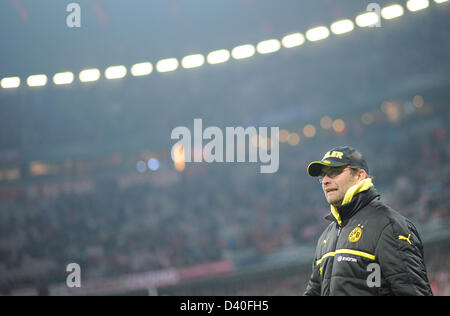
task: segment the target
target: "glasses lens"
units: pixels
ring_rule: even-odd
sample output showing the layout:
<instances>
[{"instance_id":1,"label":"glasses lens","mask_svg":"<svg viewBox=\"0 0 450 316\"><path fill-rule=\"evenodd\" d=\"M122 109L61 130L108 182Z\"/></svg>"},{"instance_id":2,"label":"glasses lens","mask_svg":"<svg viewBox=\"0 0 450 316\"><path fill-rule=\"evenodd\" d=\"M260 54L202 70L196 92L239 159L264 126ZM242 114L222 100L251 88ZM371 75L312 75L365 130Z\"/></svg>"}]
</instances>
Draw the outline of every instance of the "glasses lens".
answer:
<instances>
[{"instance_id":1,"label":"glasses lens","mask_svg":"<svg viewBox=\"0 0 450 316\"><path fill-rule=\"evenodd\" d=\"M320 175L318 176L318 180L321 184L323 181L323 177L324 179L325 175L331 178L334 178L343 172L347 167L348 166L343 166L345 167L339 167L331 168L325 171L322 171Z\"/></svg>"}]
</instances>

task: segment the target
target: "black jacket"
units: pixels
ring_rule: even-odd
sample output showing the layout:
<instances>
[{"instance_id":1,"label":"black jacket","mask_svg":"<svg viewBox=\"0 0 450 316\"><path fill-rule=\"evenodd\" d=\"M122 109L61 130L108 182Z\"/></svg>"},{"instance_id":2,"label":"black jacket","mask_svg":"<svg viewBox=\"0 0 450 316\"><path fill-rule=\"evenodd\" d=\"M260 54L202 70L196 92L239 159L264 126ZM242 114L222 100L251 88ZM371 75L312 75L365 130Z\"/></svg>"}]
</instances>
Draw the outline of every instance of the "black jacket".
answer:
<instances>
[{"instance_id":1,"label":"black jacket","mask_svg":"<svg viewBox=\"0 0 450 316\"><path fill-rule=\"evenodd\" d=\"M313 271L305 292L307 296L320 295L324 296L337 295L432 295L424 263L422 242L414 225L407 219L380 201L378 192L373 187L368 190L356 194L349 203L337 208L341 221L340 226L332 214L326 217L333 222L328 226L319 239L313 264Z\"/></svg>"}]
</instances>

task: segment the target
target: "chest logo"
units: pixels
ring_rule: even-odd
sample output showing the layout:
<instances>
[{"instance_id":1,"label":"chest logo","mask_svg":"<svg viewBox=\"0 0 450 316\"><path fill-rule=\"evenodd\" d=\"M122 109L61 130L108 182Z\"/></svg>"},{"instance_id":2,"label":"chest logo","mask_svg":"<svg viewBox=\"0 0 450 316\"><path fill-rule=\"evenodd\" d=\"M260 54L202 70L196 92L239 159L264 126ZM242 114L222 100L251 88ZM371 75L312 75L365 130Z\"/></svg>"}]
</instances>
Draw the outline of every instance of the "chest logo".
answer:
<instances>
[{"instance_id":1,"label":"chest logo","mask_svg":"<svg viewBox=\"0 0 450 316\"><path fill-rule=\"evenodd\" d=\"M361 238L362 234L362 227L364 226L359 225L353 229L350 233L348 237L348 240L353 243L354 242L356 242Z\"/></svg>"}]
</instances>

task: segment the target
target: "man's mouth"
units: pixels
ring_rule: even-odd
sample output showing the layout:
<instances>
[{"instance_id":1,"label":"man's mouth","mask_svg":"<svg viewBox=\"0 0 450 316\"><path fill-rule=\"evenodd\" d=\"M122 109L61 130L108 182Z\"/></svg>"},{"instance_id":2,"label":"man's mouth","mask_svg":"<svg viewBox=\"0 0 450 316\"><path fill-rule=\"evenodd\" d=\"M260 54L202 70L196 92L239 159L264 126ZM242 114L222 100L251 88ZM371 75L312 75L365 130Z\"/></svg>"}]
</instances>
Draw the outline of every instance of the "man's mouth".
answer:
<instances>
[{"instance_id":1,"label":"man's mouth","mask_svg":"<svg viewBox=\"0 0 450 316\"><path fill-rule=\"evenodd\" d=\"M328 188L330 189L326 189L325 192L328 193L339 190L335 188Z\"/></svg>"}]
</instances>

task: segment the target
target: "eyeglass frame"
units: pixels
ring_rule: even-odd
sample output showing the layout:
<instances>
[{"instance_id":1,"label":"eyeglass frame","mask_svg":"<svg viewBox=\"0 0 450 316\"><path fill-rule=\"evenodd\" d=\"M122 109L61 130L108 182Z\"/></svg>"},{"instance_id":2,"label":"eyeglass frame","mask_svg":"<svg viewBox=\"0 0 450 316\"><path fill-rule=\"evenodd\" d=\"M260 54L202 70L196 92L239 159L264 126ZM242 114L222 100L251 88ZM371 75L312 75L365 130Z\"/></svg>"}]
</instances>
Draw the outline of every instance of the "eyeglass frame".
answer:
<instances>
[{"instance_id":1,"label":"eyeglass frame","mask_svg":"<svg viewBox=\"0 0 450 316\"><path fill-rule=\"evenodd\" d=\"M326 173L322 173L322 171L319 176L316 177L321 185L323 183L323 179L325 176L326 175L331 178L333 179L341 174L348 168L356 171L360 170L359 168L353 167L349 165L344 165L346 166L334 167L328 167L330 168ZM331 172L331 170L332 172L337 174L331 175L327 173ZM342 170L338 173L336 173L338 170Z\"/></svg>"}]
</instances>

